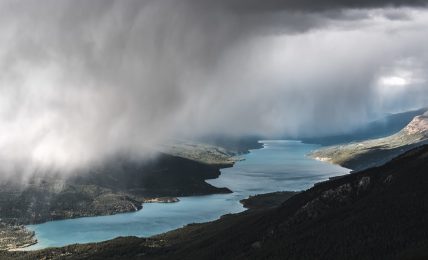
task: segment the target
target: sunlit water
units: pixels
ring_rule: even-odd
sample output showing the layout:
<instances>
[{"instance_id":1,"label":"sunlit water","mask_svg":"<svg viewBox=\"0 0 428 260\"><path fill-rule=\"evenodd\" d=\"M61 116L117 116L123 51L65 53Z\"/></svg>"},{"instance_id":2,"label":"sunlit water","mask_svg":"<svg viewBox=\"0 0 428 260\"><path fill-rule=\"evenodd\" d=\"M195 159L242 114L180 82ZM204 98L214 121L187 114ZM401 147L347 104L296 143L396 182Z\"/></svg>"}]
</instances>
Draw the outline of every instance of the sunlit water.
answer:
<instances>
[{"instance_id":1,"label":"sunlit water","mask_svg":"<svg viewBox=\"0 0 428 260\"><path fill-rule=\"evenodd\" d=\"M118 236L135 236L146 237L172 230L187 224L214 220L227 213L237 213L245 210L238 201L251 195L276 191L298 191L312 187L314 183L325 180L329 177L349 173L348 169L314 160L305 155L319 146L306 144L295 141L262 141L265 148L254 150L242 157L246 160L237 162L233 168L222 169L220 178L207 181L211 184L220 187L227 187L235 193L229 194L187 197L181 197L179 203L162 203L144 204L142 210L136 212L120 214L109 216L91 217L49 222L43 224L26 226L30 229L35 231L39 243L26 249L37 249L54 246L62 246L77 243L97 242L114 238Z\"/></svg>"}]
</instances>

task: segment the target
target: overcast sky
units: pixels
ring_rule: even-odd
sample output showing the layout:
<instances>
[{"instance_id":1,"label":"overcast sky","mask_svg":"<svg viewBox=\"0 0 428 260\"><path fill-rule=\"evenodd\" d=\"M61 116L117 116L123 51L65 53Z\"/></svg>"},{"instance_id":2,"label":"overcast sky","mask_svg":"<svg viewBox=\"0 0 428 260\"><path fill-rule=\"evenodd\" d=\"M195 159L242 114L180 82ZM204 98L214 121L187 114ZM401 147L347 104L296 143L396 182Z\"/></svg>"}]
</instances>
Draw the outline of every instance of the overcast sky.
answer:
<instances>
[{"instance_id":1,"label":"overcast sky","mask_svg":"<svg viewBox=\"0 0 428 260\"><path fill-rule=\"evenodd\" d=\"M129 152L142 157L155 145L171 138L194 138L210 134L282 136L303 136L345 132L387 113L428 106L428 10L424 5L427 1L374 0L357 1L321 0L316 1L302 0L119 0L37 0L15 1L1 0L0 5L0 158L4 173L13 172L17 164L30 167L57 167L71 169L99 161L118 152Z\"/></svg>"}]
</instances>

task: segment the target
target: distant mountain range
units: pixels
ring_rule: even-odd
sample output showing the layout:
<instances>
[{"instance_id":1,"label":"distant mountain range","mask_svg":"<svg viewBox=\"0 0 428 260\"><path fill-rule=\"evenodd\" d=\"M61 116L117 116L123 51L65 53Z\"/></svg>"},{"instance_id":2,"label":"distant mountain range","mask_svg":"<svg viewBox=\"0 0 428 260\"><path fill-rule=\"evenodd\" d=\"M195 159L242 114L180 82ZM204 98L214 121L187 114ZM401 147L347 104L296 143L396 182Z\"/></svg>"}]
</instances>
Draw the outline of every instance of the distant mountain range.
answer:
<instances>
[{"instance_id":1,"label":"distant mountain range","mask_svg":"<svg viewBox=\"0 0 428 260\"><path fill-rule=\"evenodd\" d=\"M307 138L302 138L301 140L306 143L320 144L325 146L341 144L352 142L360 141L384 137L394 134L398 132L402 129L416 116L423 114L428 108L421 108L421 109L409 111L401 113L391 114L384 117L378 120L374 121L360 127L348 133L344 134L332 135L315 137Z\"/></svg>"},{"instance_id":2,"label":"distant mountain range","mask_svg":"<svg viewBox=\"0 0 428 260\"><path fill-rule=\"evenodd\" d=\"M390 160L398 155L411 149L428 143L428 112L424 111L421 114L413 118L413 120L397 133L386 137L347 144L333 146L321 149L312 153L311 156L323 161L328 161L355 170L360 170L381 165Z\"/></svg>"}]
</instances>

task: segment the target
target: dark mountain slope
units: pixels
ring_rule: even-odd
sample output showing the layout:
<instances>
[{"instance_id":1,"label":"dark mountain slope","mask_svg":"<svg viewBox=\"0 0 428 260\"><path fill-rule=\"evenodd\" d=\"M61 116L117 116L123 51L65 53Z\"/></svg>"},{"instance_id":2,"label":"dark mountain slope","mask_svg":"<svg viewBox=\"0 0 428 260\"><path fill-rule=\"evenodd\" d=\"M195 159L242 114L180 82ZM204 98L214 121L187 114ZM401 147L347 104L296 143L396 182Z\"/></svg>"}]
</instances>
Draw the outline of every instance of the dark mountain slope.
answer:
<instances>
[{"instance_id":1,"label":"dark mountain slope","mask_svg":"<svg viewBox=\"0 0 428 260\"><path fill-rule=\"evenodd\" d=\"M211 165L180 157L162 154L155 159L143 162L124 159L113 160L99 168L79 174L69 182L88 185L94 185L132 194L142 196L152 197L165 196L178 196L201 195L219 193L227 193L231 191L227 189L215 187L205 182L206 179L210 179L217 178L220 174L220 168L232 166L228 164L222 165Z\"/></svg>"},{"instance_id":2,"label":"dark mountain slope","mask_svg":"<svg viewBox=\"0 0 428 260\"><path fill-rule=\"evenodd\" d=\"M7 184L0 185L0 222L16 223L20 224L39 223L55 219L61 219L85 216L107 215L124 212L134 211L141 208L141 204L145 198L168 196L179 196L224 193L231 192L226 188L217 188L205 182L206 179L217 178L220 174L219 166L208 165L183 158L167 155L162 155L148 162L135 162L128 160L118 160L98 168L67 179L51 178L36 179L24 187Z\"/></svg>"},{"instance_id":3,"label":"dark mountain slope","mask_svg":"<svg viewBox=\"0 0 428 260\"><path fill-rule=\"evenodd\" d=\"M286 201L281 207L258 216L243 218L239 223L214 235L206 234L206 239L200 233L193 244L180 243L173 255L188 258L247 258L262 259L267 258L302 259L389 259L412 256L422 252L428 257L428 145L405 154L381 167L350 175L334 181L323 183Z\"/></svg>"},{"instance_id":4,"label":"dark mountain slope","mask_svg":"<svg viewBox=\"0 0 428 260\"><path fill-rule=\"evenodd\" d=\"M79 245L27 253L5 253L0 256L24 259L33 259L48 256L54 259L233 259L428 259L428 146L423 146L400 156L383 166L352 174L327 182L321 183L306 191L293 196L277 208L269 210L255 210L235 215L226 216L219 220L209 223L190 226L148 239L122 238L95 244Z\"/></svg>"}]
</instances>

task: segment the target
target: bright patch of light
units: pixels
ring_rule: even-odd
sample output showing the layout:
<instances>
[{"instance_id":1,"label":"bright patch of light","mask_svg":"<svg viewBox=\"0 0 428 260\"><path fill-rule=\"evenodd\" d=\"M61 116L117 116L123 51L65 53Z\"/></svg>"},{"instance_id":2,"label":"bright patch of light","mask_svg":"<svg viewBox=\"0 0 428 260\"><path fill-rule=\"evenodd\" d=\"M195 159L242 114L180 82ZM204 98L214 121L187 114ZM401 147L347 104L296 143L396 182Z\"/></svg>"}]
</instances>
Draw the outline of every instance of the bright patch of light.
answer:
<instances>
[{"instance_id":1,"label":"bright patch of light","mask_svg":"<svg viewBox=\"0 0 428 260\"><path fill-rule=\"evenodd\" d=\"M409 81L405 78L396 76L392 76L390 77L384 77L379 80L379 82L381 85L388 86L404 86L409 84Z\"/></svg>"}]
</instances>

